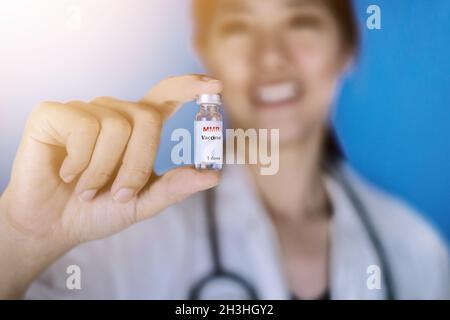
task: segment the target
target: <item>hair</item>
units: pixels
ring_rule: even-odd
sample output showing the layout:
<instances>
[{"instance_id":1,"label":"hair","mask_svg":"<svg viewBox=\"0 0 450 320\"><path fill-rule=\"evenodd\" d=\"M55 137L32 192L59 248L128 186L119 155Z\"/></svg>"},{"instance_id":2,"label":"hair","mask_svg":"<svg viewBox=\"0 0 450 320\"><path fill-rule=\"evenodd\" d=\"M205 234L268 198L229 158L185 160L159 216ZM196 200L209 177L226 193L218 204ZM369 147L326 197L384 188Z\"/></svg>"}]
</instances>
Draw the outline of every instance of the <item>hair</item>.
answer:
<instances>
[{"instance_id":1,"label":"hair","mask_svg":"<svg viewBox=\"0 0 450 320\"><path fill-rule=\"evenodd\" d=\"M360 43L358 24L354 11L352 0L320 0L323 5L328 9L335 18L339 28L344 51L354 55L358 55ZM205 43L206 39L206 32L213 16L216 5L216 0L193 0L193 12L195 31L195 41L201 45ZM326 161L334 162L345 157L340 146L335 132L332 127L328 127L324 142L324 156Z\"/></svg>"}]
</instances>

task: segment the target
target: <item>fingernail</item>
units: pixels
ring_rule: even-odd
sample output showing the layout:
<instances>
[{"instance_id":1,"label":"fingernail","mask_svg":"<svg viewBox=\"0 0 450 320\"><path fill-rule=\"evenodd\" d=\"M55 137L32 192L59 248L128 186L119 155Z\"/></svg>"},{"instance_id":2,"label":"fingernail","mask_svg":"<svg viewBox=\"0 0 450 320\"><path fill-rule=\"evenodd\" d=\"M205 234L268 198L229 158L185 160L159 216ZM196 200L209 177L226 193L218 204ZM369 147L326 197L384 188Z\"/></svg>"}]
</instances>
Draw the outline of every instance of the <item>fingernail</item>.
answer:
<instances>
[{"instance_id":1,"label":"fingernail","mask_svg":"<svg viewBox=\"0 0 450 320\"><path fill-rule=\"evenodd\" d=\"M65 183L69 183L73 181L76 176L77 175L69 175L65 176L62 176L62 178Z\"/></svg>"},{"instance_id":2,"label":"fingernail","mask_svg":"<svg viewBox=\"0 0 450 320\"><path fill-rule=\"evenodd\" d=\"M216 79L206 76L202 76L201 79L202 81L211 82L220 82L220 80Z\"/></svg>"},{"instance_id":3,"label":"fingernail","mask_svg":"<svg viewBox=\"0 0 450 320\"><path fill-rule=\"evenodd\" d=\"M219 182L219 180L215 180L206 185L206 188L212 188L217 186Z\"/></svg>"},{"instance_id":4,"label":"fingernail","mask_svg":"<svg viewBox=\"0 0 450 320\"><path fill-rule=\"evenodd\" d=\"M203 181L200 183L198 183L198 188L201 190L206 190L217 186L219 182L219 179L215 177L213 178L211 178L210 181Z\"/></svg>"},{"instance_id":5,"label":"fingernail","mask_svg":"<svg viewBox=\"0 0 450 320\"><path fill-rule=\"evenodd\" d=\"M126 188L121 188L123 189L119 189L114 195L114 200L124 203L125 203L131 200L135 195L135 191L134 189Z\"/></svg>"},{"instance_id":6,"label":"fingernail","mask_svg":"<svg viewBox=\"0 0 450 320\"><path fill-rule=\"evenodd\" d=\"M91 201L95 196L97 192L97 190L95 189L91 189L89 190L83 191L78 197L80 201L85 202Z\"/></svg>"}]
</instances>

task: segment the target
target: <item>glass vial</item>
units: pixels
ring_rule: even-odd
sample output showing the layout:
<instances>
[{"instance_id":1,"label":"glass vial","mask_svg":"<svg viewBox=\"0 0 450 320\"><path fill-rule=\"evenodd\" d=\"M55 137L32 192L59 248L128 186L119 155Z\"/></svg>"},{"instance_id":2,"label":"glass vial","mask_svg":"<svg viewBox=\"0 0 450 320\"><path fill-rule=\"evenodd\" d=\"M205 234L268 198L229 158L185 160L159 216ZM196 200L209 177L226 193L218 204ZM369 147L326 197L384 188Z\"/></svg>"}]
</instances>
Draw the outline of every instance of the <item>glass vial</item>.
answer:
<instances>
[{"instance_id":1,"label":"glass vial","mask_svg":"<svg viewBox=\"0 0 450 320\"><path fill-rule=\"evenodd\" d=\"M220 112L221 98L219 94L202 94L197 98L197 103L200 107L200 109L196 116L194 124L194 145L195 151L194 160L195 168L198 169L221 170L223 165L223 125L222 116Z\"/></svg>"}]
</instances>

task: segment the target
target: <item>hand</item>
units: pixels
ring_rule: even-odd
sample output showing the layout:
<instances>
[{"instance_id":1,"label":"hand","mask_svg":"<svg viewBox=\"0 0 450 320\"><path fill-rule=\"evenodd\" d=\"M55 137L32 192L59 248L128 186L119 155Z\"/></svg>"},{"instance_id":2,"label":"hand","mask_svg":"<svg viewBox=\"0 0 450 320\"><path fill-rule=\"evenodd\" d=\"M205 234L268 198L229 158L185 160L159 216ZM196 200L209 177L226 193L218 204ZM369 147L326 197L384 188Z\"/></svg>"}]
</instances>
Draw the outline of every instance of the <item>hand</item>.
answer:
<instances>
[{"instance_id":1,"label":"hand","mask_svg":"<svg viewBox=\"0 0 450 320\"><path fill-rule=\"evenodd\" d=\"M196 192L215 186L219 180L217 172L199 172L192 168L177 168L157 178L152 172L163 124L181 104L193 99L200 93L217 93L221 91L220 81L194 75L166 79L149 91L140 102L123 101L107 97L98 98L88 103L77 101L67 103L47 102L40 104L30 115L15 162L10 182L1 200L0 222L4 235L0 240L6 242L5 236L9 234L11 238L20 239L21 245L33 244L23 252L44 251L46 252L33 252L33 256L48 256L48 261L40 261L38 270L78 243L107 236L122 230L134 223L153 216L164 209Z\"/></svg>"}]
</instances>

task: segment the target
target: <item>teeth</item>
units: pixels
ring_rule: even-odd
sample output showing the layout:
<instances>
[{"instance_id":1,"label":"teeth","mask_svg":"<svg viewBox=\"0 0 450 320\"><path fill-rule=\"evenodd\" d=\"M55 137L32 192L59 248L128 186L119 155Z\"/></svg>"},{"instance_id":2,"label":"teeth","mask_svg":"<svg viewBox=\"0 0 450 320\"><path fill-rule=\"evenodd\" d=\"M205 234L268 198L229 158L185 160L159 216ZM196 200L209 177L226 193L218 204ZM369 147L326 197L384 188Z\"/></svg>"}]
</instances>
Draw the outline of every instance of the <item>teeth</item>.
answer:
<instances>
[{"instance_id":1,"label":"teeth","mask_svg":"<svg viewBox=\"0 0 450 320\"><path fill-rule=\"evenodd\" d=\"M260 100L265 103L274 103L283 101L291 99L295 97L296 93L295 87L294 83L290 82L285 82L287 83L283 83L275 85L271 85L261 86L258 90L258 95Z\"/></svg>"}]
</instances>

